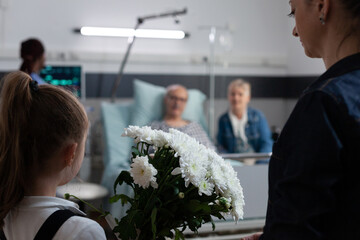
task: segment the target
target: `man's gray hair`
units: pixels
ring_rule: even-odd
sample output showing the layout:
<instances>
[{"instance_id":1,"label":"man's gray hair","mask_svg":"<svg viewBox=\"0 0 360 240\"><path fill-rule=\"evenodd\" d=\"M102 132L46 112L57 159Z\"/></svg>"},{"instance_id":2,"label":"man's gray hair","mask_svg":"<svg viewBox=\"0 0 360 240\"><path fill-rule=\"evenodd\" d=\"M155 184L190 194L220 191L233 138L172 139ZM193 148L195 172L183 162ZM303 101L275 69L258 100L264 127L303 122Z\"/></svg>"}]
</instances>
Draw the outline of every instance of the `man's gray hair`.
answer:
<instances>
[{"instance_id":1,"label":"man's gray hair","mask_svg":"<svg viewBox=\"0 0 360 240\"><path fill-rule=\"evenodd\" d=\"M179 88L185 89L186 91L187 93L187 91L186 87L180 84L173 84L166 87L166 92L165 96L168 96L170 92Z\"/></svg>"},{"instance_id":2,"label":"man's gray hair","mask_svg":"<svg viewBox=\"0 0 360 240\"><path fill-rule=\"evenodd\" d=\"M228 86L228 94L229 94L232 88L236 87L240 87L244 89L250 96L251 94L251 87L250 83L242 79L236 79L232 81Z\"/></svg>"}]
</instances>

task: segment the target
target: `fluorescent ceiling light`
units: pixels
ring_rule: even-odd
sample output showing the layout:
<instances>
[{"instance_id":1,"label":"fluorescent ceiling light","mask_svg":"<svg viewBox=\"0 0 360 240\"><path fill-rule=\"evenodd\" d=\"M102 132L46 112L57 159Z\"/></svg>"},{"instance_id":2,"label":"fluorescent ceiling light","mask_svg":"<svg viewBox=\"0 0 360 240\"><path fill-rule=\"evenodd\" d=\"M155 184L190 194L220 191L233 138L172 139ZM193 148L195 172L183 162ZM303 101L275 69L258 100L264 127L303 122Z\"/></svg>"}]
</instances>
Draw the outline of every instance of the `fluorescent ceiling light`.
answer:
<instances>
[{"instance_id":1,"label":"fluorescent ceiling light","mask_svg":"<svg viewBox=\"0 0 360 240\"><path fill-rule=\"evenodd\" d=\"M98 36L121 37L131 37L135 35L138 38L150 38L173 39L182 39L186 36L185 32L178 30L166 30L144 29L139 29L135 30L130 28L118 28L96 27L83 27L80 29L80 33L85 36Z\"/></svg>"}]
</instances>

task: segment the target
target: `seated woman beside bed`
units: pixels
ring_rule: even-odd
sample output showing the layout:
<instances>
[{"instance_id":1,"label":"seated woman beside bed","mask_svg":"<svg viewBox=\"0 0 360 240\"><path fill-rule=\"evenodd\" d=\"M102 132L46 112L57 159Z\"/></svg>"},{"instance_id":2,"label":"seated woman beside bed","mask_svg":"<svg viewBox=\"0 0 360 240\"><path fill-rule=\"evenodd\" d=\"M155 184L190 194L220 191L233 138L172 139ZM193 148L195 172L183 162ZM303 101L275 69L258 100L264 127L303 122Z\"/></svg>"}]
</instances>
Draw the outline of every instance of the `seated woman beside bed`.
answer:
<instances>
[{"instance_id":1,"label":"seated woman beside bed","mask_svg":"<svg viewBox=\"0 0 360 240\"><path fill-rule=\"evenodd\" d=\"M204 145L215 150L215 147L202 127L198 123L182 119L182 113L184 112L188 98L187 90L184 86L180 85L169 85L166 90L167 90L164 98L165 114L162 121L155 121L151 123L151 128L161 130L168 132L169 128L174 128L180 131L185 133L194 138Z\"/></svg>"},{"instance_id":2,"label":"seated woman beside bed","mask_svg":"<svg viewBox=\"0 0 360 240\"><path fill-rule=\"evenodd\" d=\"M266 118L261 111L248 107L248 103L250 102L250 98L251 92L249 83L241 79L238 79L231 82L228 87L228 100L230 105L230 109L220 117L219 122L217 138L220 152L233 153L267 153L272 151L273 140L272 139L270 130Z\"/></svg>"}]
</instances>

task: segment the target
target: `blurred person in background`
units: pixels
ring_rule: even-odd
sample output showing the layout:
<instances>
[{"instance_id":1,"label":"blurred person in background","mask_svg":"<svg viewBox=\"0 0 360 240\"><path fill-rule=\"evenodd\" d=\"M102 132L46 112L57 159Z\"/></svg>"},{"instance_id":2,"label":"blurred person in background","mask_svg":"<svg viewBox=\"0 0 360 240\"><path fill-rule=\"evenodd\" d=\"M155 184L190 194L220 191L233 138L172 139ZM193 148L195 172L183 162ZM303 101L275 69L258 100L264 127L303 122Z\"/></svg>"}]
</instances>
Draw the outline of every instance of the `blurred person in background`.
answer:
<instances>
[{"instance_id":1,"label":"blurred person in background","mask_svg":"<svg viewBox=\"0 0 360 240\"><path fill-rule=\"evenodd\" d=\"M173 128L185 133L194 138L201 143L207 147L216 150L214 145L209 138L207 134L201 126L201 125L196 122L190 121L182 118L182 115L185 109L187 102L188 98L188 94L187 90L184 86L175 84L177 85L171 85L167 87L165 96L164 98L165 114L162 121L155 121L151 123L151 128L161 130L168 132L169 128Z\"/></svg>"},{"instance_id":2,"label":"blurred person in background","mask_svg":"<svg viewBox=\"0 0 360 240\"><path fill-rule=\"evenodd\" d=\"M21 43L20 55L23 61L21 65L20 70L28 74L32 77L33 80L37 81L39 85L43 84L47 83L41 78L39 74L41 70L45 65L45 50L44 46L39 39L31 38L26 40Z\"/></svg>"},{"instance_id":3,"label":"blurred person in background","mask_svg":"<svg viewBox=\"0 0 360 240\"><path fill-rule=\"evenodd\" d=\"M229 84L228 89L228 100L231 108L219 118L218 127L217 141L220 152L233 153L267 153L272 151L272 146L273 144L271 132L266 119L263 113L255 109L248 106L251 96L251 87L249 83L241 79L236 79Z\"/></svg>"}]
</instances>

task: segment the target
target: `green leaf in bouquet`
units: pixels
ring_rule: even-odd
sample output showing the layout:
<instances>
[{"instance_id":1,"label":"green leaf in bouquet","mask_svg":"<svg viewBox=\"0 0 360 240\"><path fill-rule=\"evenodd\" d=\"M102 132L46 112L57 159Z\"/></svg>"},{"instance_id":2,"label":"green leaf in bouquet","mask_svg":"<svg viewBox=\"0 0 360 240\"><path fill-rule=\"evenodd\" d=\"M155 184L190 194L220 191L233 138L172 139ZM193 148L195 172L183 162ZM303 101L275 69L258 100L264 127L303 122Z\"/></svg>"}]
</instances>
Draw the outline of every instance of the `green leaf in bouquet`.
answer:
<instances>
[{"instance_id":1,"label":"green leaf in bouquet","mask_svg":"<svg viewBox=\"0 0 360 240\"><path fill-rule=\"evenodd\" d=\"M215 227L216 229L215 224L212 218L210 216L210 221L212 226L212 230L215 231Z\"/></svg>"},{"instance_id":2,"label":"green leaf in bouquet","mask_svg":"<svg viewBox=\"0 0 360 240\"><path fill-rule=\"evenodd\" d=\"M200 226L201 228L201 223L202 219L200 218L196 218L195 216L195 218L188 220L188 225L191 231L195 232L196 234L198 229Z\"/></svg>"},{"instance_id":3,"label":"green leaf in bouquet","mask_svg":"<svg viewBox=\"0 0 360 240\"><path fill-rule=\"evenodd\" d=\"M215 204L214 204L210 206L211 208L211 212L227 212L230 210L225 206L227 205L219 204L221 205Z\"/></svg>"},{"instance_id":4,"label":"green leaf in bouquet","mask_svg":"<svg viewBox=\"0 0 360 240\"><path fill-rule=\"evenodd\" d=\"M205 214L210 214L211 212L211 207L210 207L208 202L202 202L201 205L201 211Z\"/></svg>"},{"instance_id":5,"label":"green leaf in bouquet","mask_svg":"<svg viewBox=\"0 0 360 240\"><path fill-rule=\"evenodd\" d=\"M210 214L211 209L208 204L207 202L202 202L199 200L193 199L189 201L187 205L185 205L186 209L189 211L194 213L199 212L201 211L206 213L209 212Z\"/></svg>"},{"instance_id":6,"label":"green leaf in bouquet","mask_svg":"<svg viewBox=\"0 0 360 240\"><path fill-rule=\"evenodd\" d=\"M187 210L191 212L195 212L199 210L200 208L200 202L201 201L197 200L192 199L194 200L190 200L185 206Z\"/></svg>"},{"instance_id":7,"label":"green leaf in bouquet","mask_svg":"<svg viewBox=\"0 0 360 240\"><path fill-rule=\"evenodd\" d=\"M150 162L158 169L165 169L172 168L175 166L179 166L178 163L178 157L174 157L174 155L173 151L169 148L161 148L156 152L154 157L152 161ZM156 162L155 160L156 158Z\"/></svg>"},{"instance_id":8,"label":"green leaf in bouquet","mask_svg":"<svg viewBox=\"0 0 360 240\"><path fill-rule=\"evenodd\" d=\"M133 187L133 179L130 174L130 172L124 170L124 171L121 172L118 176L115 182L114 183L114 192L116 195L116 188L119 183L120 186L124 182L132 187Z\"/></svg>"},{"instance_id":9,"label":"green leaf in bouquet","mask_svg":"<svg viewBox=\"0 0 360 240\"><path fill-rule=\"evenodd\" d=\"M135 190L136 196L135 194L135 198L134 196L135 200L138 204L138 207L142 209L144 209L144 208L149 200L150 195L147 193L150 191L143 190L142 189L140 194L140 192L138 193L137 194Z\"/></svg>"},{"instance_id":10,"label":"green leaf in bouquet","mask_svg":"<svg viewBox=\"0 0 360 240\"><path fill-rule=\"evenodd\" d=\"M182 225L182 229L181 232L185 231L185 230L187 227L188 226L184 223L182 223L181 227Z\"/></svg>"},{"instance_id":11,"label":"green leaf in bouquet","mask_svg":"<svg viewBox=\"0 0 360 240\"><path fill-rule=\"evenodd\" d=\"M226 220L224 216L219 212L215 212L211 214L219 219L221 219Z\"/></svg>"},{"instance_id":12,"label":"green leaf in bouquet","mask_svg":"<svg viewBox=\"0 0 360 240\"><path fill-rule=\"evenodd\" d=\"M130 208L127 212L127 218L129 223L131 224L135 224L137 226L135 227L140 227L142 224L144 220L144 213L140 210Z\"/></svg>"},{"instance_id":13,"label":"green leaf in bouquet","mask_svg":"<svg viewBox=\"0 0 360 240\"><path fill-rule=\"evenodd\" d=\"M180 230L176 229L175 230L175 239L173 240L185 240L185 238L183 234Z\"/></svg>"},{"instance_id":14,"label":"green leaf in bouquet","mask_svg":"<svg viewBox=\"0 0 360 240\"><path fill-rule=\"evenodd\" d=\"M134 225L130 222L129 221L128 216L124 217L123 217L119 223L113 230L114 233L119 233L121 239L123 240L127 240L136 239L137 235L136 229Z\"/></svg>"},{"instance_id":15,"label":"green leaf in bouquet","mask_svg":"<svg viewBox=\"0 0 360 240\"><path fill-rule=\"evenodd\" d=\"M157 197L154 197L150 198L146 205L144 209L144 213L147 214L145 213L150 213L152 210L158 206L159 207L161 207L161 200Z\"/></svg>"},{"instance_id":16,"label":"green leaf in bouquet","mask_svg":"<svg viewBox=\"0 0 360 240\"><path fill-rule=\"evenodd\" d=\"M137 204L137 208L141 209L150 214L152 207L146 207L150 205L153 206L154 206L155 203L153 202L159 201L155 199L154 200L155 196L153 193L155 190L151 188L144 189L140 189L140 188L135 191L136 196L135 194L134 200Z\"/></svg>"},{"instance_id":17,"label":"green leaf in bouquet","mask_svg":"<svg viewBox=\"0 0 360 240\"><path fill-rule=\"evenodd\" d=\"M174 212L174 213L178 211L182 211L182 210L177 203L173 202L173 203L166 205L166 208L170 209L169 210L169 211ZM182 212L185 213L185 211ZM185 208L184 210L186 210Z\"/></svg>"},{"instance_id":18,"label":"green leaf in bouquet","mask_svg":"<svg viewBox=\"0 0 360 240\"><path fill-rule=\"evenodd\" d=\"M109 203L113 203L117 202L120 198L120 195L117 194L109 198Z\"/></svg>"},{"instance_id":19,"label":"green leaf in bouquet","mask_svg":"<svg viewBox=\"0 0 360 240\"><path fill-rule=\"evenodd\" d=\"M175 218L175 216L174 212L171 211L167 209L166 205L165 208L159 208L158 211L159 221L169 222L172 223L174 218Z\"/></svg>"},{"instance_id":20,"label":"green leaf in bouquet","mask_svg":"<svg viewBox=\"0 0 360 240\"><path fill-rule=\"evenodd\" d=\"M210 215L207 215L203 216L203 219L205 223L210 222L212 226L212 229L214 232L215 228L215 224L211 216Z\"/></svg>"},{"instance_id":21,"label":"green leaf in bouquet","mask_svg":"<svg viewBox=\"0 0 360 240\"><path fill-rule=\"evenodd\" d=\"M170 228L166 227L167 228L164 228L159 231L158 232L158 236L167 237L173 238L171 237L173 237L173 233L172 233Z\"/></svg>"},{"instance_id":22,"label":"green leaf in bouquet","mask_svg":"<svg viewBox=\"0 0 360 240\"><path fill-rule=\"evenodd\" d=\"M156 221L157 212L157 208L156 207L152 209L151 218L151 222L153 235L153 239L156 239L156 234L157 228L155 223Z\"/></svg>"},{"instance_id":23,"label":"green leaf in bouquet","mask_svg":"<svg viewBox=\"0 0 360 240\"><path fill-rule=\"evenodd\" d=\"M144 224L145 220L145 216L143 212L141 211L137 211L135 215L133 216L133 220L132 220L135 224L138 227L142 226Z\"/></svg>"},{"instance_id":24,"label":"green leaf in bouquet","mask_svg":"<svg viewBox=\"0 0 360 240\"><path fill-rule=\"evenodd\" d=\"M174 186L173 187L173 193L174 195L178 195L180 191L178 187Z\"/></svg>"},{"instance_id":25,"label":"green leaf in bouquet","mask_svg":"<svg viewBox=\"0 0 360 240\"><path fill-rule=\"evenodd\" d=\"M104 218L105 217L111 213L109 211L105 211L104 213L99 216L98 215L98 219ZM115 219L116 219L116 218L115 217Z\"/></svg>"},{"instance_id":26,"label":"green leaf in bouquet","mask_svg":"<svg viewBox=\"0 0 360 240\"><path fill-rule=\"evenodd\" d=\"M132 146L132 151L133 157L140 156L142 155L138 148L139 147Z\"/></svg>"},{"instance_id":27,"label":"green leaf in bouquet","mask_svg":"<svg viewBox=\"0 0 360 240\"><path fill-rule=\"evenodd\" d=\"M123 206L128 203L132 204L133 203L133 199L128 196L124 194L117 194L115 195L109 199L110 204L111 203L114 203L120 200L121 200L121 202L122 206Z\"/></svg>"}]
</instances>

